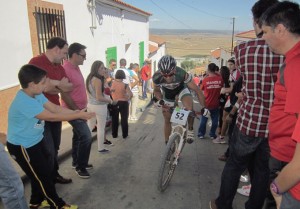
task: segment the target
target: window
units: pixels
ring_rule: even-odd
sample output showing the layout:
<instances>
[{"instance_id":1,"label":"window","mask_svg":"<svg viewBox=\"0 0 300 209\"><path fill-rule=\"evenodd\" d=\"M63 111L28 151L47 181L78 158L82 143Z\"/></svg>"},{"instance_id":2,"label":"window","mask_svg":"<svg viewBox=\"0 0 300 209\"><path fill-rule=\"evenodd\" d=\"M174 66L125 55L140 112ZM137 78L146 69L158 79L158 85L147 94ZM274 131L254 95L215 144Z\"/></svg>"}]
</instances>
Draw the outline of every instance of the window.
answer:
<instances>
[{"instance_id":1,"label":"window","mask_svg":"<svg viewBox=\"0 0 300 209\"><path fill-rule=\"evenodd\" d=\"M61 37L67 40L66 37L65 17L64 12L63 10L54 9L38 7L35 7L35 11L34 13L36 21L37 32L39 49L40 54L45 52L46 50L47 41L53 37Z\"/></svg>"}]
</instances>

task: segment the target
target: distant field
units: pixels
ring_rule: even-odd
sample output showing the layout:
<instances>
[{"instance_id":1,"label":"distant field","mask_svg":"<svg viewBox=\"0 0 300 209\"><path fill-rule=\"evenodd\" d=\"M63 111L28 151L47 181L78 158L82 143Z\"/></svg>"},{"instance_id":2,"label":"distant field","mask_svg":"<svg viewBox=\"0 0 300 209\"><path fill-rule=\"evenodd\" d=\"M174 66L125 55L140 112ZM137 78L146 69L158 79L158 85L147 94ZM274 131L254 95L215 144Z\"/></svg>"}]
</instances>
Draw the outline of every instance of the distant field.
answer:
<instances>
[{"instance_id":1,"label":"distant field","mask_svg":"<svg viewBox=\"0 0 300 209\"><path fill-rule=\"evenodd\" d=\"M226 49L230 51L231 49L231 35L227 34L224 35L220 34L197 34L181 34L171 35L159 34L159 36L163 38L166 42L167 54L177 57L194 57L196 58L205 56L210 55L211 50L213 50L219 47Z\"/></svg>"}]
</instances>

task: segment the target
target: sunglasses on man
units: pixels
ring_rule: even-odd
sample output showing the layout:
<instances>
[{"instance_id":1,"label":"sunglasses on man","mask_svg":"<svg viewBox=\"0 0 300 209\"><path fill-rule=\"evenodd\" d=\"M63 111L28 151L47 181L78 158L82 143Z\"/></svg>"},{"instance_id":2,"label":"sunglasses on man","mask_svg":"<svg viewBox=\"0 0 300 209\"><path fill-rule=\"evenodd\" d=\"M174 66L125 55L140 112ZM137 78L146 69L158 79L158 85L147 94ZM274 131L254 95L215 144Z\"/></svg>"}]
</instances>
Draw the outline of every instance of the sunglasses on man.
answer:
<instances>
[{"instance_id":1,"label":"sunglasses on man","mask_svg":"<svg viewBox=\"0 0 300 209\"><path fill-rule=\"evenodd\" d=\"M173 71L168 74L165 74L161 73L163 77L168 78L166 77L171 77L175 75L175 72Z\"/></svg>"}]
</instances>

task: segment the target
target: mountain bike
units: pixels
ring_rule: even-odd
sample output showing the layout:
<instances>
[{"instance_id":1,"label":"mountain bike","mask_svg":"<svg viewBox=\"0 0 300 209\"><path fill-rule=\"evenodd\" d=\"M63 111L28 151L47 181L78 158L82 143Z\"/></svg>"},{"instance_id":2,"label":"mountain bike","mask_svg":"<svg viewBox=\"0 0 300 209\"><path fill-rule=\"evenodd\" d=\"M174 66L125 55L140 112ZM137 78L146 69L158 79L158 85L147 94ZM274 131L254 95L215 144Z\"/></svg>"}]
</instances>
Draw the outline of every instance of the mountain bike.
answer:
<instances>
[{"instance_id":1,"label":"mountain bike","mask_svg":"<svg viewBox=\"0 0 300 209\"><path fill-rule=\"evenodd\" d=\"M161 161L158 178L158 190L162 192L165 191L169 184L173 175L178 164L180 155L185 145L186 141L188 122L188 117L195 117L195 111L187 111L181 108L178 107L174 108L169 108L172 113L171 121L172 123L172 131L167 144Z\"/></svg>"}]
</instances>

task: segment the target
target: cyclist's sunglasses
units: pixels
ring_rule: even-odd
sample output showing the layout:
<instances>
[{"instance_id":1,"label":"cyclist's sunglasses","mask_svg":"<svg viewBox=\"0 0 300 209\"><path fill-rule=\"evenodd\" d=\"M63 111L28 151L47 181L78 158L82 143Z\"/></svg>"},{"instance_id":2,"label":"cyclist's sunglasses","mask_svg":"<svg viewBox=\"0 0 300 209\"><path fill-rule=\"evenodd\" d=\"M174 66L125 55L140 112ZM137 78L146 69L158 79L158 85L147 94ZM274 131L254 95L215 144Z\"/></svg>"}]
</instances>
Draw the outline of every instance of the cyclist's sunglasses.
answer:
<instances>
[{"instance_id":1,"label":"cyclist's sunglasses","mask_svg":"<svg viewBox=\"0 0 300 209\"><path fill-rule=\"evenodd\" d=\"M162 76L168 78L166 77L171 77L176 74L175 73L173 70L172 72L171 72L168 74L163 74L162 72Z\"/></svg>"}]
</instances>

